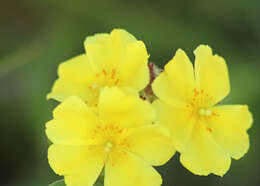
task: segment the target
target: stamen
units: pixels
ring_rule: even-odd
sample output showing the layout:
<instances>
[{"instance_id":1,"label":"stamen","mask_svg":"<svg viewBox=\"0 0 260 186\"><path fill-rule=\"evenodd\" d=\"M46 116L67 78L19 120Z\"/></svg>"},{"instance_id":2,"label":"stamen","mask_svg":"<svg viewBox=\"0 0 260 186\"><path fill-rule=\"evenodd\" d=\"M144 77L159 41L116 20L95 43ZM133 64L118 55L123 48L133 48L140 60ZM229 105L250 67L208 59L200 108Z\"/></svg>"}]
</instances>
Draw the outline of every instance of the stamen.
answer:
<instances>
[{"instance_id":1,"label":"stamen","mask_svg":"<svg viewBox=\"0 0 260 186\"><path fill-rule=\"evenodd\" d=\"M115 78L116 70L117 69L112 69L112 71L111 78L114 79Z\"/></svg>"},{"instance_id":2,"label":"stamen","mask_svg":"<svg viewBox=\"0 0 260 186\"><path fill-rule=\"evenodd\" d=\"M127 129L122 129L117 126L118 125L110 124L98 124L94 130L92 135L93 143L98 145L93 145L88 149L92 150L93 147L99 147L106 154L106 158L104 162L106 164L108 160L110 162L113 167L115 162L111 159L113 158L115 154L117 157L118 151L121 155L121 151L124 156L127 152L127 151L131 146L131 145L126 138L122 138L122 134L126 132Z\"/></svg>"},{"instance_id":3,"label":"stamen","mask_svg":"<svg viewBox=\"0 0 260 186\"><path fill-rule=\"evenodd\" d=\"M212 116L213 115L217 117L221 116L220 115L214 112L212 112Z\"/></svg>"},{"instance_id":4,"label":"stamen","mask_svg":"<svg viewBox=\"0 0 260 186\"><path fill-rule=\"evenodd\" d=\"M194 96L200 95L199 94L199 92L195 87L194 92Z\"/></svg>"},{"instance_id":5,"label":"stamen","mask_svg":"<svg viewBox=\"0 0 260 186\"><path fill-rule=\"evenodd\" d=\"M102 71L106 77L107 73L105 69L103 69Z\"/></svg>"},{"instance_id":6,"label":"stamen","mask_svg":"<svg viewBox=\"0 0 260 186\"><path fill-rule=\"evenodd\" d=\"M118 78L115 82L115 85L117 85L119 81L119 80Z\"/></svg>"}]
</instances>

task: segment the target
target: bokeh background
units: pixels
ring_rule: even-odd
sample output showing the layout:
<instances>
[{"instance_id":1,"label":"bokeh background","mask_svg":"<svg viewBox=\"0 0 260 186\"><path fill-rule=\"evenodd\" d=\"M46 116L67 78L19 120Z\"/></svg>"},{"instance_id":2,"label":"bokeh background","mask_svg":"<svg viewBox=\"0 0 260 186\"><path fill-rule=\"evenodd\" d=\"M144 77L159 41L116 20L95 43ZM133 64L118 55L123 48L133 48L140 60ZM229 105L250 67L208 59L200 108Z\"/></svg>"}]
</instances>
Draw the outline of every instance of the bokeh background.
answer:
<instances>
[{"instance_id":1,"label":"bokeh background","mask_svg":"<svg viewBox=\"0 0 260 186\"><path fill-rule=\"evenodd\" d=\"M195 59L192 52L198 44L209 44L219 55L224 56L228 64L231 81L231 94L223 101L230 104L234 103L247 104L254 115L254 125L249 131L251 142L251 148L244 158L238 161L233 160L230 171L222 178L211 175L207 177L195 176L181 166L178 160L178 153L166 166L158 168L164 178L164 186L193 186L197 185L210 186L260 186L260 152L259 148L260 136L259 116L260 108L260 19L260 0L239 0L219 1L198 0L194 1L186 0L179 1L169 0L160 1L156 0L91 0L61 0L46 0L42 1L28 0L17 0L15 1L1 1L0 10L0 120L1 124L0 135L1 148L0 153L0 180L2 186L45 186L59 178L49 167L47 161L47 148L49 144L44 131L44 123L52 118L52 110L58 103L52 100L48 101L45 98L57 76L56 70L59 63L67 59L83 52L83 42L86 36L101 32L109 32L114 28L123 28L145 42L151 55L150 60L162 66L173 56L177 48L182 48L187 51L191 59Z\"/></svg>"}]
</instances>

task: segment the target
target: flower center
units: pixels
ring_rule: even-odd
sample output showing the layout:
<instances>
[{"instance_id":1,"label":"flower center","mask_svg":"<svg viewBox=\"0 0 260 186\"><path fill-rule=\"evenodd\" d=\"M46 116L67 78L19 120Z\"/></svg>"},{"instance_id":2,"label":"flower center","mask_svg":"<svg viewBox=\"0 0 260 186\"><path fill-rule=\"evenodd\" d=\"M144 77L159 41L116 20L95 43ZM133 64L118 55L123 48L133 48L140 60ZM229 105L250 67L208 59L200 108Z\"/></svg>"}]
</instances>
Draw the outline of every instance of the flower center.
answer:
<instances>
[{"instance_id":1,"label":"flower center","mask_svg":"<svg viewBox=\"0 0 260 186\"><path fill-rule=\"evenodd\" d=\"M99 124L94 130L93 128L93 133L91 138L92 140L92 145L89 146L89 149L100 149L105 153L106 157L105 164L108 160L113 166L115 163L115 159L113 158L118 158L119 156L126 155L127 152L130 147L130 143L127 137L128 130L127 129L123 129L115 125L107 125Z\"/></svg>"},{"instance_id":2,"label":"flower center","mask_svg":"<svg viewBox=\"0 0 260 186\"><path fill-rule=\"evenodd\" d=\"M109 87L118 86L118 85L120 81L119 76L119 72L114 68L110 70L103 69L99 72L94 75L92 83L87 86L88 90L91 91L91 94L94 95L92 99L85 101L86 104L89 104L93 106L97 106L98 99L99 95L103 88L103 87L107 86Z\"/></svg>"},{"instance_id":3,"label":"flower center","mask_svg":"<svg viewBox=\"0 0 260 186\"><path fill-rule=\"evenodd\" d=\"M194 93L191 100L189 104L186 105L187 109L191 110L190 111L190 117L197 116L197 117L204 116L211 116L212 114L211 110L207 109L208 108L210 107L213 97L208 95L209 94L205 93L204 89L199 90L195 88L194 91Z\"/></svg>"},{"instance_id":4,"label":"flower center","mask_svg":"<svg viewBox=\"0 0 260 186\"><path fill-rule=\"evenodd\" d=\"M210 116L212 114L211 110L201 108L201 109L198 110L198 112L200 116Z\"/></svg>"},{"instance_id":5,"label":"flower center","mask_svg":"<svg viewBox=\"0 0 260 186\"><path fill-rule=\"evenodd\" d=\"M127 129L122 129L117 126L113 125L98 125L93 131L92 139L93 141L94 146L101 147L103 148L106 153L113 151L123 151L129 148L130 146L129 142L126 137L127 137L126 132L127 134Z\"/></svg>"},{"instance_id":6,"label":"flower center","mask_svg":"<svg viewBox=\"0 0 260 186\"><path fill-rule=\"evenodd\" d=\"M221 116L210 109L212 105L212 101L213 97L208 95L203 89L199 90L198 89L194 89L194 93L192 98L189 104L186 105L187 109L188 109L189 117L193 119L193 120L200 121L206 119L210 117L217 117ZM203 125L208 132L213 132L212 128L206 124L205 126ZM197 122L198 124L201 122Z\"/></svg>"},{"instance_id":7,"label":"flower center","mask_svg":"<svg viewBox=\"0 0 260 186\"><path fill-rule=\"evenodd\" d=\"M110 70L102 69L101 72L97 73L96 74L95 81L96 82L89 86L88 87L89 89L93 89L94 90L104 86L114 86L118 85L119 81L118 74L119 74L117 70L113 68L114 69Z\"/></svg>"},{"instance_id":8,"label":"flower center","mask_svg":"<svg viewBox=\"0 0 260 186\"><path fill-rule=\"evenodd\" d=\"M113 146L114 145L110 142L107 142L104 148L105 153L106 152L110 152L110 151Z\"/></svg>"}]
</instances>

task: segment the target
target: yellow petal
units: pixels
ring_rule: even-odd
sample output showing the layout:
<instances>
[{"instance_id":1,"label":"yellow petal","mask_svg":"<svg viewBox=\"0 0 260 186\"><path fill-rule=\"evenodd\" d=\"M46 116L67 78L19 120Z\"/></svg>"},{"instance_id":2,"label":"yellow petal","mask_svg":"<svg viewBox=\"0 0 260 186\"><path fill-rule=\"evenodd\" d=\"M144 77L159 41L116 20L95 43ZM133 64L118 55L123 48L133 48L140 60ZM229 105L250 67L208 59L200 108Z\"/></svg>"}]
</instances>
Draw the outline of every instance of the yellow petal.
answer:
<instances>
[{"instance_id":1,"label":"yellow petal","mask_svg":"<svg viewBox=\"0 0 260 186\"><path fill-rule=\"evenodd\" d=\"M179 151L183 151L190 137L194 124L195 121L191 119L190 114L187 109L182 108L178 108L170 105L159 100L157 100L153 102L153 103L157 116L156 121L161 125L165 126L169 130L172 135L172 140L175 148Z\"/></svg>"},{"instance_id":2,"label":"yellow petal","mask_svg":"<svg viewBox=\"0 0 260 186\"><path fill-rule=\"evenodd\" d=\"M149 125L151 126L147 126L135 128L131 130L130 135L126 138L128 141L130 145L130 151L136 154L141 157L146 161L148 161L151 165L158 166L165 164L174 154L175 152L169 133L167 129L159 125Z\"/></svg>"},{"instance_id":3,"label":"yellow petal","mask_svg":"<svg viewBox=\"0 0 260 186\"><path fill-rule=\"evenodd\" d=\"M60 78L59 79L55 81L53 88L51 93L47 95L47 99L53 98L54 99L61 102L65 100L67 98L71 96L77 96L79 97L87 103L88 105L92 106L96 104L98 100L99 92L99 90L93 91L93 90L88 88L88 83L80 82L74 82L69 80L65 80Z\"/></svg>"},{"instance_id":4,"label":"yellow petal","mask_svg":"<svg viewBox=\"0 0 260 186\"><path fill-rule=\"evenodd\" d=\"M73 58L59 65L58 72L59 78L55 83L53 87L51 92L47 96L48 99L52 98L58 100L58 101L62 101L68 97L71 96L78 96L82 98L84 100L89 100L89 101L93 100L96 95L93 95L93 93L89 91L88 86L93 80L93 72L88 59L87 55L80 55L78 56Z\"/></svg>"},{"instance_id":5,"label":"yellow petal","mask_svg":"<svg viewBox=\"0 0 260 186\"><path fill-rule=\"evenodd\" d=\"M129 87L123 86L125 87L120 87L120 91L121 90L125 93L123 94L129 95L136 96L134 97L139 97L139 92L132 88L133 87Z\"/></svg>"},{"instance_id":6,"label":"yellow petal","mask_svg":"<svg viewBox=\"0 0 260 186\"><path fill-rule=\"evenodd\" d=\"M130 34L124 30L120 29L116 29L111 32L111 34L97 34L93 36L87 37L85 42L84 43L86 51L90 60L90 62L95 70L99 71L103 69L111 69L116 67L125 60L125 58L126 48L128 44L136 41L136 39Z\"/></svg>"},{"instance_id":7,"label":"yellow petal","mask_svg":"<svg viewBox=\"0 0 260 186\"><path fill-rule=\"evenodd\" d=\"M202 89L209 95L213 97L212 104L213 105L217 103L227 96L230 90L228 72L225 60L221 57L217 55L212 55L212 51L210 47L205 45L201 45L194 51L195 57L195 76L197 85Z\"/></svg>"},{"instance_id":8,"label":"yellow petal","mask_svg":"<svg viewBox=\"0 0 260 186\"><path fill-rule=\"evenodd\" d=\"M119 69L120 73L119 79L119 84L123 86L129 86L133 87L137 90L141 90L145 88L148 84L150 79L150 75L148 65L148 56L145 45L142 41L138 41L133 43L128 44L128 45L126 49L126 54L124 62L120 65Z\"/></svg>"},{"instance_id":9,"label":"yellow petal","mask_svg":"<svg viewBox=\"0 0 260 186\"><path fill-rule=\"evenodd\" d=\"M194 84L194 76L193 67L189 59L183 50L179 49L180 50L177 50L176 54L173 58L165 67L165 71L160 74L155 80L152 85L153 90L156 96L158 97L162 100L173 105L182 105L189 101L193 91L195 85Z\"/></svg>"},{"instance_id":10,"label":"yellow petal","mask_svg":"<svg viewBox=\"0 0 260 186\"><path fill-rule=\"evenodd\" d=\"M101 153L101 151L89 150L87 146L70 146L53 144L49 148L48 153L48 157L49 163L52 168L57 174L61 175L65 175L65 181L68 186L76 186L87 185L91 186L94 184L104 165L104 154Z\"/></svg>"},{"instance_id":11,"label":"yellow petal","mask_svg":"<svg viewBox=\"0 0 260 186\"><path fill-rule=\"evenodd\" d=\"M215 143L214 139L210 136L209 132L205 128L198 124L192 133L191 139L190 139L183 152L181 152L180 160L183 166L187 168L188 170L197 175L205 175L205 176L211 173L221 176L223 176L228 170L230 168L231 160L230 156L226 153Z\"/></svg>"},{"instance_id":12,"label":"yellow petal","mask_svg":"<svg viewBox=\"0 0 260 186\"><path fill-rule=\"evenodd\" d=\"M155 114L153 109L151 105L148 101L145 101L136 96L131 93L127 94L123 91L115 87L111 88L105 87L101 93L99 101L99 116L105 123L109 123L118 125L122 127L134 127L138 126L151 124L155 118Z\"/></svg>"},{"instance_id":13,"label":"yellow petal","mask_svg":"<svg viewBox=\"0 0 260 186\"><path fill-rule=\"evenodd\" d=\"M103 69L107 69L107 68L111 69L115 67L118 63L118 60L115 59L115 57L112 52L114 48L112 48L112 43L110 35L103 34L101 35L96 35L88 37L84 43L86 52L88 56L90 63L93 69L98 72L99 71L100 71Z\"/></svg>"},{"instance_id":14,"label":"yellow petal","mask_svg":"<svg viewBox=\"0 0 260 186\"><path fill-rule=\"evenodd\" d=\"M110 35L107 33L99 33L97 34L96 34L92 36L88 36L84 42L84 45L85 47L89 45L96 44L102 44L108 42L109 38L110 40Z\"/></svg>"},{"instance_id":15,"label":"yellow petal","mask_svg":"<svg viewBox=\"0 0 260 186\"><path fill-rule=\"evenodd\" d=\"M116 42L124 43L121 45L124 45L128 43L131 43L136 41L136 38L131 34L126 31L127 30L121 29L113 29L111 33L111 36L116 44Z\"/></svg>"},{"instance_id":16,"label":"yellow petal","mask_svg":"<svg viewBox=\"0 0 260 186\"><path fill-rule=\"evenodd\" d=\"M253 121L252 116L248 109L246 105L228 105L224 106L217 106L211 109L217 116L213 116L208 119L208 126L213 131L211 132L212 136L218 145L226 152L231 156L236 159L240 158L248 151L249 145L249 138L246 131L251 125Z\"/></svg>"},{"instance_id":17,"label":"yellow petal","mask_svg":"<svg viewBox=\"0 0 260 186\"><path fill-rule=\"evenodd\" d=\"M69 144L78 145L87 144L90 137L91 137L93 130L99 123L97 116L92 112L82 100L76 97L70 97L63 102L57 107L55 109L53 113L54 115L54 119L50 121L46 124L46 133L48 137L53 143L62 144Z\"/></svg>"},{"instance_id":18,"label":"yellow petal","mask_svg":"<svg viewBox=\"0 0 260 186\"><path fill-rule=\"evenodd\" d=\"M105 186L160 186L162 182L161 176L159 175L155 169L150 166L144 161L136 156L130 153L127 153L127 154L121 157L122 158L117 158L113 165L110 161L107 163L105 167Z\"/></svg>"}]
</instances>

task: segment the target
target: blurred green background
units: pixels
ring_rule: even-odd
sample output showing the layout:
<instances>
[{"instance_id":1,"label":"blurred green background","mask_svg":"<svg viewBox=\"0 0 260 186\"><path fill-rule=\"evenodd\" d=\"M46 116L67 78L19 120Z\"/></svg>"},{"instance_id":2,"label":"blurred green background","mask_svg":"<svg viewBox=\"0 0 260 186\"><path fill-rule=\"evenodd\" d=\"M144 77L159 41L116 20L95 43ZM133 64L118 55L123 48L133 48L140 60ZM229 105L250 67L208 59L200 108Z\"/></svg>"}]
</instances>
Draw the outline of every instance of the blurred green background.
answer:
<instances>
[{"instance_id":1,"label":"blurred green background","mask_svg":"<svg viewBox=\"0 0 260 186\"><path fill-rule=\"evenodd\" d=\"M0 132L1 150L0 156L1 168L1 186L45 186L59 178L49 167L47 161L47 152L48 142L45 135L44 128L44 123L52 118L52 110L57 104L54 100L48 101L44 98L50 90L54 81L57 77L57 65L67 59L83 52L83 42L86 36L102 32L109 32L114 28L124 28L138 38L144 41L151 56L150 60L161 66L167 62L174 54L177 48L183 48L194 59L192 52L198 44L209 44L215 52L224 57L228 63L231 82L231 93L223 102L231 104L248 104L250 109L253 113L255 121L253 126L249 131L251 143L251 148L244 158L238 161L233 160L230 171L222 178L213 175L206 177L195 176L180 165L177 154L166 166L158 168L164 178L164 186L187 186L191 185L220 186L255 186L260 185L260 152L258 143L260 139L258 133L260 128L258 124L260 108L260 21L260 0L239 0L219 1L198 0L194 1L184 0L180 1L168 0L163 1L153 0L142 1L138 0L98 0L94 1L86 0L69 1L65 0L46 0L42 1L26 0L18 0L14 1L1 1L0 12L0 114L1 128Z\"/></svg>"}]
</instances>

